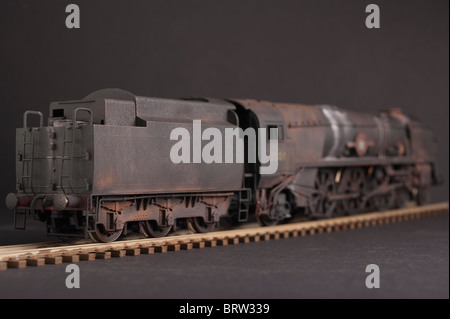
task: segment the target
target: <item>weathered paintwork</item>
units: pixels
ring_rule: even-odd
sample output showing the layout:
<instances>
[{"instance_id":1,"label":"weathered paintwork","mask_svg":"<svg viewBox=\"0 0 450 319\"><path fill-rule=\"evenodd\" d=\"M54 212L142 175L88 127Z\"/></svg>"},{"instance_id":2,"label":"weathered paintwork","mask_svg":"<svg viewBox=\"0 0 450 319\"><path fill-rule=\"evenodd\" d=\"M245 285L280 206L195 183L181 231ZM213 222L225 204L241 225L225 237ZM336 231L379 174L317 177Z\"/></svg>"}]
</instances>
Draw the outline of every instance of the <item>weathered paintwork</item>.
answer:
<instances>
[{"instance_id":1,"label":"weathered paintwork","mask_svg":"<svg viewBox=\"0 0 450 319\"><path fill-rule=\"evenodd\" d=\"M299 209L311 216L320 218L403 205L406 200L413 198L421 203L426 201L429 187L438 181L435 163L437 143L429 128L411 120L398 109L385 110L375 114L347 111L328 105L301 105L237 99L168 99L141 97L122 90L108 89L95 92L81 100L50 103L48 126L43 126L41 112L25 113L24 127L16 130L16 193L7 195L7 206L17 212L30 213L46 223L49 234L69 236L90 236L97 241L112 241L127 231L127 222L139 222L140 230L147 236L163 236L177 226L177 220L187 219L193 231L210 231L223 216L241 222L253 212L263 224L267 225L289 217ZM260 174L261 163L173 163L168 156L175 141L170 140L171 130L182 127L193 134L193 120L201 120L202 129L213 127L219 129L223 137L226 128L263 129L278 128L278 170L273 174ZM27 128L27 115L41 116L41 127ZM209 141L199 141L202 147ZM246 140L245 155L249 145Z\"/></svg>"}]
</instances>

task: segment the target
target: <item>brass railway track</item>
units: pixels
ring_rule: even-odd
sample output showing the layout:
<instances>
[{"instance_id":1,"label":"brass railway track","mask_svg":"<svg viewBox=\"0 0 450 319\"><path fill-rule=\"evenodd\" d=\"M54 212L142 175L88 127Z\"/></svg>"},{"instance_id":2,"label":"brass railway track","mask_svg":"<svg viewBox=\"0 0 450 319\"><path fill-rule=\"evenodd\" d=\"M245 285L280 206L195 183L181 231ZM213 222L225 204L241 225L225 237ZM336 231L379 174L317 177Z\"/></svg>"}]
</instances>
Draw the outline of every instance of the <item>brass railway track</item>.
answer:
<instances>
[{"instance_id":1,"label":"brass railway track","mask_svg":"<svg viewBox=\"0 0 450 319\"><path fill-rule=\"evenodd\" d=\"M62 243L42 243L6 246L0 247L0 271L9 268L24 268L28 266L39 266L47 264L59 264L63 262L73 263L83 260L105 259L115 257L133 256L144 254L163 253L169 251L187 250L198 248L219 246L301 236L312 235L318 233L337 231L366 227L403 221L448 213L449 209L449 202L406 208L391 211L371 213L316 221L312 221L267 227L246 228L223 231L217 231L205 234L196 234L178 235L160 238L149 238L120 241L109 243L78 243L74 244Z\"/></svg>"}]
</instances>

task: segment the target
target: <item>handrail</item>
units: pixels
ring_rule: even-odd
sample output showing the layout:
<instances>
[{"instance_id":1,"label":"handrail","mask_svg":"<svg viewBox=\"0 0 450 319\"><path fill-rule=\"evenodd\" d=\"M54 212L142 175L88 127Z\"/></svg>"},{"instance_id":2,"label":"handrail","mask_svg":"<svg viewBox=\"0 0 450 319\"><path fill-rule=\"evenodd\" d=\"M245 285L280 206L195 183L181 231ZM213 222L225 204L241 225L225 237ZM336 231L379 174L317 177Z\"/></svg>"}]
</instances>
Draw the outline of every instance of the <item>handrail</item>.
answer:
<instances>
[{"instance_id":1,"label":"handrail","mask_svg":"<svg viewBox=\"0 0 450 319\"><path fill-rule=\"evenodd\" d=\"M79 126L77 122L77 112L80 111L86 111L90 114L90 118L89 125L92 125L93 123L93 114L91 109L87 108L79 107L74 110L73 123L75 127L76 128L80 127Z\"/></svg>"},{"instance_id":2,"label":"handrail","mask_svg":"<svg viewBox=\"0 0 450 319\"><path fill-rule=\"evenodd\" d=\"M42 112L37 111L33 111L27 110L29 111L24 112L23 121L23 127L25 128L29 127L27 125L27 121L28 115L38 115L40 118L40 127L43 127L43 116Z\"/></svg>"}]
</instances>

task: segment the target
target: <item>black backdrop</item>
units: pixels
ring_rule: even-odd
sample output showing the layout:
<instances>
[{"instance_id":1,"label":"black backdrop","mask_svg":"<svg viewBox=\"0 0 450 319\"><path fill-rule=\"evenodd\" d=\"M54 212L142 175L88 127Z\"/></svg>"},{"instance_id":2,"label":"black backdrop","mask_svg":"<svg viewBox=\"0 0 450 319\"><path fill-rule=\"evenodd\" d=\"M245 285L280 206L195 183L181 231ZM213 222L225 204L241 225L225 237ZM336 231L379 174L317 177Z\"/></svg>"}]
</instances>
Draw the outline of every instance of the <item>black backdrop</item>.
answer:
<instances>
[{"instance_id":1,"label":"black backdrop","mask_svg":"<svg viewBox=\"0 0 450 319\"><path fill-rule=\"evenodd\" d=\"M21 125L23 112L29 108L47 113L50 101L78 99L100 88L119 87L140 95L163 97L198 96L223 97L246 97L283 102L328 103L355 110L374 110L390 107L400 107L411 116L433 126L440 141L439 168L446 181L445 185L435 189L432 196L435 201L448 200L449 89L449 1L367 1L229 0L87 1L44 1L2 0L0 4L0 137L1 144L0 223L11 220L2 200L8 192L15 190L14 164L15 128ZM366 29L365 24L365 6L370 3L379 4L381 11L381 29ZM65 7L70 3L79 4L81 12L81 29L65 28Z\"/></svg>"}]
</instances>

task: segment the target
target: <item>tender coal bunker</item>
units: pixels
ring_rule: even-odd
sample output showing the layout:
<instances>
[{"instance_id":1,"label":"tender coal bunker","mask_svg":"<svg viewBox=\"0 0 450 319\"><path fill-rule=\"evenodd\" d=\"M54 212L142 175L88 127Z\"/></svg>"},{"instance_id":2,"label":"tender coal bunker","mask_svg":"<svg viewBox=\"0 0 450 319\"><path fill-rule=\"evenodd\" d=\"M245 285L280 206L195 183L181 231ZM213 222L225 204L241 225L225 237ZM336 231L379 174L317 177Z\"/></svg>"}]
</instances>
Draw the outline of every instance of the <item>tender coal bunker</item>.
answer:
<instances>
[{"instance_id":1,"label":"tender coal bunker","mask_svg":"<svg viewBox=\"0 0 450 319\"><path fill-rule=\"evenodd\" d=\"M64 117L64 109L53 109L53 117Z\"/></svg>"}]
</instances>

